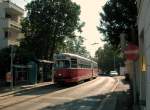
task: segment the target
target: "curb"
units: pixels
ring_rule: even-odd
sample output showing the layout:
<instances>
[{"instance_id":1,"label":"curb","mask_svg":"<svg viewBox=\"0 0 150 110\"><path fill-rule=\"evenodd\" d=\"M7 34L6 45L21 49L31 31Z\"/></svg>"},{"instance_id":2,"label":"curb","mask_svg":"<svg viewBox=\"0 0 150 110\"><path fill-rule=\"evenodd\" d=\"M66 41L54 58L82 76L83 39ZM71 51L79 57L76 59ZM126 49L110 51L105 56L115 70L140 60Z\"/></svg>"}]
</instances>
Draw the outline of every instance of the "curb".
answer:
<instances>
[{"instance_id":1,"label":"curb","mask_svg":"<svg viewBox=\"0 0 150 110\"><path fill-rule=\"evenodd\" d=\"M0 100L5 100L6 98L6 100L14 96L15 95L19 94L26 93L30 92L35 89L38 88L50 85L50 84L54 84L51 82L47 82L43 83L40 83L36 85L31 86L31 84L29 88L21 89L22 90L15 91L9 94L5 95L2 96L2 94L0 98L3 98L1 99ZM34 97L22 100L18 102L16 102L9 104L4 105L0 105L0 109L3 109L14 105L17 104L24 102L29 100L34 99L38 97L39 97L41 96L38 96Z\"/></svg>"},{"instance_id":2,"label":"curb","mask_svg":"<svg viewBox=\"0 0 150 110\"><path fill-rule=\"evenodd\" d=\"M0 98L6 97L13 96L16 94L21 93L25 93L30 91L34 89L35 88L36 88L49 85L50 84L52 84L52 82L45 82L47 83L42 83L31 85L29 86L31 87L23 88L22 87L18 88L20 87L16 88L16 91L14 87L14 90L10 91L9 92L0 94Z\"/></svg>"},{"instance_id":3,"label":"curb","mask_svg":"<svg viewBox=\"0 0 150 110\"><path fill-rule=\"evenodd\" d=\"M0 96L1 97L12 96L13 95L21 92L21 93L25 91L27 91L34 88L35 87L31 87L31 88L22 89L20 88L16 88L19 90L13 90L6 93L4 93L1 95Z\"/></svg>"}]
</instances>

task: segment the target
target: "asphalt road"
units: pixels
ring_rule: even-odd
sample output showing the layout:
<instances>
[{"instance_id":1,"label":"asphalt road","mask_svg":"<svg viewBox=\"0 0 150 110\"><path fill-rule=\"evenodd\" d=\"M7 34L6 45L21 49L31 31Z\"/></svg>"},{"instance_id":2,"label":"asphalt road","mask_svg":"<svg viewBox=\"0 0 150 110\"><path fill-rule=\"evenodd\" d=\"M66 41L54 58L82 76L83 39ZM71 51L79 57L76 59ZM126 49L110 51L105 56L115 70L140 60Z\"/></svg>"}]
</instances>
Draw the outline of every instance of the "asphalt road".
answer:
<instances>
[{"instance_id":1,"label":"asphalt road","mask_svg":"<svg viewBox=\"0 0 150 110\"><path fill-rule=\"evenodd\" d=\"M51 85L38 88L26 93L15 94L15 96L6 98L4 99L1 98L0 101L0 109L3 110L97 110L99 109L100 110L103 103L102 104L103 101L107 96L114 88L117 83L117 80L111 77L97 77L96 79L82 83L82 84L71 86L62 86L54 84L51 84Z\"/></svg>"}]
</instances>

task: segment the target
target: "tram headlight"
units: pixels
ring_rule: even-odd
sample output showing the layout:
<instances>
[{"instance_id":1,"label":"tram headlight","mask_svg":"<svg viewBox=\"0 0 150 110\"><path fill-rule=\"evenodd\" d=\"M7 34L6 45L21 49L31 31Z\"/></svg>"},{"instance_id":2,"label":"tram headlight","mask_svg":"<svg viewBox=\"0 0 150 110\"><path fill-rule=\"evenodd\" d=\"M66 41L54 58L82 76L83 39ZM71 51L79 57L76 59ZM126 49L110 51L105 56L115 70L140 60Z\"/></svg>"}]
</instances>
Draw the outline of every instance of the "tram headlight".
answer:
<instances>
[{"instance_id":1,"label":"tram headlight","mask_svg":"<svg viewBox=\"0 0 150 110\"><path fill-rule=\"evenodd\" d=\"M62 74L58 74L58 76L62 76Z\"/></svg>"}]
</instances>

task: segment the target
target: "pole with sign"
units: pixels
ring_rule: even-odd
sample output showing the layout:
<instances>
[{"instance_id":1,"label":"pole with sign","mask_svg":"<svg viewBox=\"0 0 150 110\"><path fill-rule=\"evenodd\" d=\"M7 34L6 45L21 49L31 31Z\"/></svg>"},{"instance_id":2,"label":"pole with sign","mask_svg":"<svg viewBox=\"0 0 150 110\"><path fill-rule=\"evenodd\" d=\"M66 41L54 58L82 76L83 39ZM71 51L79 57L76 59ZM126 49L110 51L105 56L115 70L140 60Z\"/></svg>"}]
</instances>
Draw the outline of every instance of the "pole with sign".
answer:
<instances>
[{"instance_id":1,"label":"pole with sign","mask_svg":"<svg viewBox=\"0 0 150 110\"><path fill-rule=\"evenodd\" d=\"M136 44L129 43L127 47L128 48L125 48L124 52L127 59L131 61L137 60L139 55L138 54L139 50L138 46L134 45Z\"/></svg>"}]
</instances>

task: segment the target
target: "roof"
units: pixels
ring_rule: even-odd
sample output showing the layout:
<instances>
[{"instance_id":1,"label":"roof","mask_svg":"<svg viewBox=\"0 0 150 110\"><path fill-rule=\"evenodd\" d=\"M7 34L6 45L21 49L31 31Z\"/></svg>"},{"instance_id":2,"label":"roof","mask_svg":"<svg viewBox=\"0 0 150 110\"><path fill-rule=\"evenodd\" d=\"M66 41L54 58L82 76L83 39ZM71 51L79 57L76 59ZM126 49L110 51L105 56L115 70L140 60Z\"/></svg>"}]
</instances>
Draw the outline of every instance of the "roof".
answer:
<instances>
[{"instance_id":1,"label":"roof","mask_svg":"<svg viewBox=\"0 0 150 110\"><path fill-rule=\"evenodd\" d=\"M50 63L48 64L53 63L55 63L53 61L45 60L38 59L37 61L41 63Z\"/></svg>"},{"instance_id":2,"label":"roof","mask_svg":"<svg viewBox=\"0 0 150 110\"><path fill-rule=\"evenodd\" d=\"M83 59L89 61L90 61L94 63L96 63L96 62L87 58L80 56L76 54L66 53L61 53L59 54L66 55L72 57Z\"/></svg>"}]
</instances>

